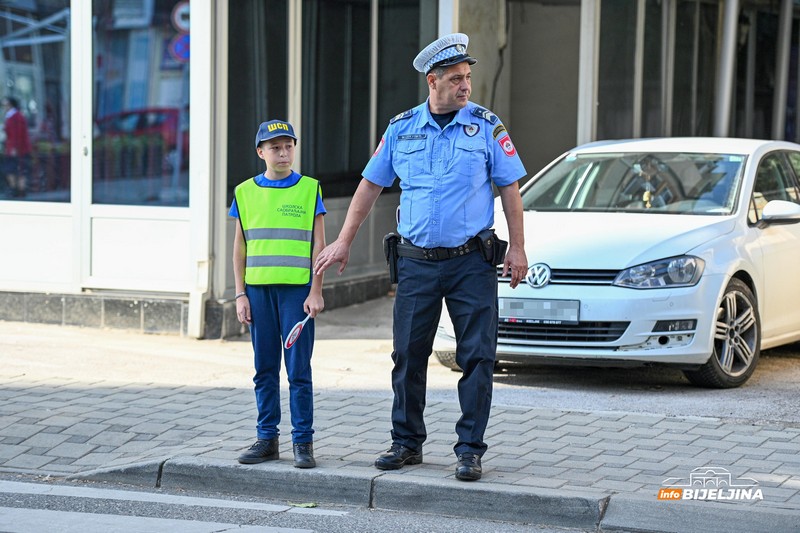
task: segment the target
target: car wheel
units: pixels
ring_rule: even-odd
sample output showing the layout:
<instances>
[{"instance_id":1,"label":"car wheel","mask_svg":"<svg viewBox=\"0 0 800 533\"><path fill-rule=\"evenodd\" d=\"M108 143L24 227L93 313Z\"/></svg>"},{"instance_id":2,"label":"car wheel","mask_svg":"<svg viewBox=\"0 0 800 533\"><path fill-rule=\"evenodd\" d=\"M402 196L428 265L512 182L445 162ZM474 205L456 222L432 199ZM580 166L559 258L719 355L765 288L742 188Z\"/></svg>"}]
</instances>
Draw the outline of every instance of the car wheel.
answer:
<instances>
[{"instance_id":1,"label":"car wheel","mask_svg":"<svg viewBox=\"0 0 800 533\"><path fill-rule=\"evenodd\" d=\"M462 371L456 362L456 354L453 352L443 352L435 351L434 354L438 360L442 365L455 371Z\"/></svg>"},{"instance_id":2,"label":"car wheel","mask_svg":"<svg viewBox=\"0 0 800 533\"><path fill-rule=\"evenodd\" d=\"M689 381L698 386L714 388L733 388L741 385L749 379L756 367L760 353L760 320L755 296L747 285L737 279L732 279L726 289L716 313L716 327L714 341L714 350L708 362L697 370L684 372Z\"/></svg>"}]
</instances>

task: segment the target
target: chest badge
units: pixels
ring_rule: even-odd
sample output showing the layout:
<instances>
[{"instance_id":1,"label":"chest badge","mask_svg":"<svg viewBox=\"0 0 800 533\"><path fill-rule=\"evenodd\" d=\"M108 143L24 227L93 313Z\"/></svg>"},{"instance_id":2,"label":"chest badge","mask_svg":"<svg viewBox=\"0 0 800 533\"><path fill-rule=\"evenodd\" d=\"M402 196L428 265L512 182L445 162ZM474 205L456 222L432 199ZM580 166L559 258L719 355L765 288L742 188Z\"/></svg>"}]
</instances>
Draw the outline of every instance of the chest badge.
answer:
<instances>
[{"instance_id":1,"label":"chest badge","mask_svg":"<svg viewBox=\"0 0 800 533\"><path fill-rule=\"evenodd\" d=\"M468 126L464 126L464 130L465 134L469 137L473 137L474 136L478 133L480 129L479 125L475 124L471 124Z\"/></svg>"}]
</instances>

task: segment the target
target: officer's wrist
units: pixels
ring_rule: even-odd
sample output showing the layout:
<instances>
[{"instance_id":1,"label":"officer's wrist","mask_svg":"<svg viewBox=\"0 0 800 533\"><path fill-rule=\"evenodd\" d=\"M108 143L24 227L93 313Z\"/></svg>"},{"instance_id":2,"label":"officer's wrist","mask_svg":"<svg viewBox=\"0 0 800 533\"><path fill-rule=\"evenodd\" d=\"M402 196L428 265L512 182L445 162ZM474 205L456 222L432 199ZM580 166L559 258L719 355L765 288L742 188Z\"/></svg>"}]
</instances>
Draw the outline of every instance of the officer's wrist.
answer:
<instances>
[{"instance_id":1,"label":"officer's wrist","mask_svg":"<svg viewBox=\"0 0 800 533\"><path fill-rule=\"evenodd\" d=\"M246 296L246 292L243 291L236 294L234 299L237 300L241 297Z\"/></svg>"}]
</instances>

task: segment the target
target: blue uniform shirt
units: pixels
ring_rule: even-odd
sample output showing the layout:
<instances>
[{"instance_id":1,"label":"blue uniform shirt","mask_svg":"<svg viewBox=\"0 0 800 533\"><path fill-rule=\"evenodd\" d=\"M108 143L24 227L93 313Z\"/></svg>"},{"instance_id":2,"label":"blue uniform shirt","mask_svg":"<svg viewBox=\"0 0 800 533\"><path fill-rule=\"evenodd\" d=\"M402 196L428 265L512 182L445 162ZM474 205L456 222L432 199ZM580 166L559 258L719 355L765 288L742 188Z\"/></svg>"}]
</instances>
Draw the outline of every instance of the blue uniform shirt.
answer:
<instances>
[{"instance_id":1,"label":"blue uniform shirt","mask_svg":"<svg viewBox=\"0 0 800 533\"><path fill-rule=\"evenodd\" d=\"M427 101L393 118L373 155L362 174L369 181L383 187L391 186L397 177L400 181L401 193L398 232L415 245L427 248L458 246L494 224L494 205L492 183L501 186L512 184L526 175L526 171L503 125L494 114L471 102L457 112L453 121L442 130L431 117Z\"/></svg>"},{"instance_id":2,"label":"blue uniform shirt","mask_svg":"<svg viewBox=\"0 0 800 533\"><path fill-rule=\"evenodd\" d=\"M287 178L279 180L269 180L263 173L254 177L256 184L262 187L267 187L284 188L293 186L299 182L301 175L293 171ZM326 214L326 210L324 207L321 197L318 192L317 199L317 203L315 212L315 216L321 214ZM229 216L236 218L239 218L238 208L234 197L231 207L229 211Z\"/></svg>"}]
</instances>

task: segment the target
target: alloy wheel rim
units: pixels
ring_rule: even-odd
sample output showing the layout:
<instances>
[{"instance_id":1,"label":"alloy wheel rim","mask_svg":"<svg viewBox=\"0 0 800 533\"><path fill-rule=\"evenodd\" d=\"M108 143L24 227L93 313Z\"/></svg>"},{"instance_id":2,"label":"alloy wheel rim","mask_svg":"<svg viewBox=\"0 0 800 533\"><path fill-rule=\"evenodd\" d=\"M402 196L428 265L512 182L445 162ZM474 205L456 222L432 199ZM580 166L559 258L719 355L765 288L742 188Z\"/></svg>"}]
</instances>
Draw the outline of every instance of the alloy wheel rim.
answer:
<instances>
[{"instance_id":1,"label":"alloy wheel rim","mask_svg":"<svg viewBox=\"0 0 800 533\"><path fill-rule=\"evenodd\" d=\"M715 355L722 371L730 377L739 377L750 368L756 352L757 330L757 322L754 307L741 291L731 291L725 295L717 311L715 335Z\"/></svg>"}]
</instances>

